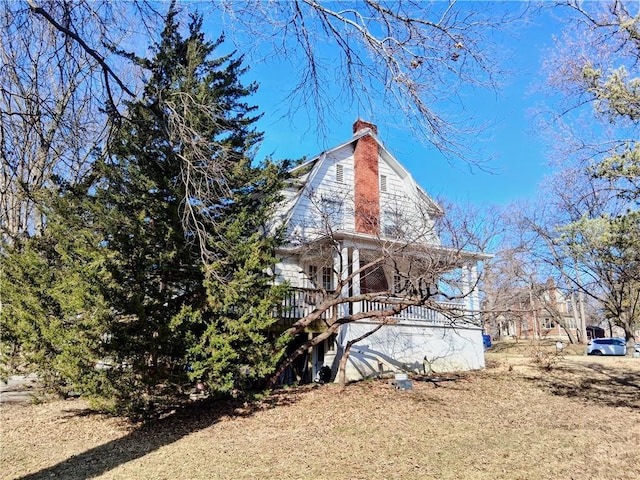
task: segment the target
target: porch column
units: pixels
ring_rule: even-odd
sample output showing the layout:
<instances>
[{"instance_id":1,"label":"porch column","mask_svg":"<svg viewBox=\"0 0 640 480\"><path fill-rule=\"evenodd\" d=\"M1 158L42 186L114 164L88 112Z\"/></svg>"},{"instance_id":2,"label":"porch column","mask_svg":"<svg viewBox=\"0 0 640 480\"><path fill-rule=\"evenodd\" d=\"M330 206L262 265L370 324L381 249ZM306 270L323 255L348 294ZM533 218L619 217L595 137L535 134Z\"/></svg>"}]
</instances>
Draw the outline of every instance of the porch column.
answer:
<instances>
[{"instance_id":1,"label":"porch column","mask_svg":"<svg viewBox=\"0 0 640 480\"><path fill-rule=\"evenodd\" d=\"M463 264L461 268L461 279L460 292L464 299L464 304L466 309L471 310L472 308L472 302L470 294L470 284L469 280L470 274L468 265Z\"/></svg>"},{"instance_id":2,"label":"porch column","mask_svg":"<svg viewBox=\"0 0 640 480\"><path fill-rule=\"evenodd\" d=\"M475 317L477 316L479 309L479 298L478 281L477 262L475 262L471 265L470 272L470 282L471 286L470 301L471 310L473 311L472 316Z\"/></svg>"},{"instance_id":3,"label":"porch column","mask_svg":"<svg viewBox=\"0 0 640 480\"><path fill-rule=\"evenodd\" d=\"M347 297L349 293L349 285L345 281L349 273L349 248L341 244L339 252L334 253L334 272L339 273L339 280L344 283L341 289L341 297ZM338 310L338 316L342 317L348 315L348 304L342 304L337 306Z\"/></svg>"},{"instance_id":4,"label":"porch column","mask_svg":"<svg viewBox=\"0 0 640 480\"><path fill-rule=\"evenodd\" d=\"M360 267L359 249L354 247L352 250L352 267L351 271L353 272L357 271ZM355 296L359 295L361 293L360 286L360 275L359 273L353 276L352 283L352 295ZM361 311L362 302L355 302L352 306L352 313L355 314Z\"/></svg>"}]
</instances>

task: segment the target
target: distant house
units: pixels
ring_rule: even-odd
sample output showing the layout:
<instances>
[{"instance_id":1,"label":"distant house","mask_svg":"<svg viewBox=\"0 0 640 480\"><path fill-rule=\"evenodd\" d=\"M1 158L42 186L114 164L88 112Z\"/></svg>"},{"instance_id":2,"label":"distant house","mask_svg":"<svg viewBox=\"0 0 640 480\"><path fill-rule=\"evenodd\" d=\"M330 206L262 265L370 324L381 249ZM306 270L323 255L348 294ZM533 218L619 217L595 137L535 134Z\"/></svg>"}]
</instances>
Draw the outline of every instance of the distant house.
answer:
<instances>
[{"instance_id":1,"label":"distant house","mask_svg":"<svg viewBox=\"0 0 640 480\"><path fill-rule=\"evenodd\" d=\"M601 318L600 322L593 322L596 323L586 327L587 339L597 338L614 337L625 337L625 333L624 329L613 322L605 318ZM640 339L640 327L634 331L634 339Z\"/></svg>"},{"instance_id":2,"label":"distant house","mask_svg":"<svg viewBox=\"0 0 640 480\"><path fill-rule=\"evenodd\" d=\"M605 329L601 327L592 325L586 327L587 338L590 339L599 338L603 338L606 336L605 333Z\"/></svg>"},{"instance_id":3,"label":"distant house","mask_svg":"<svg viewBox=\"0 0 640 480\"><path fill-rule=\"evenodd\" d=\"M570 301L556 286L553 280L549 279L546 283L537 284L527 288L515 288L506 294L503 291L501 300L493 302L496 312L487 314L488 316L486 329L496 338L536 339L545 338L568 340L569 336L575 341L579 336L579 326L577 320L578 316L573 311Z\"/></svg>"},{"instance_id":4,"label":"distant house","mask_svg":"<svg viewBox=\"0 0 640 480\"><path fill-rule=\"evenodd\" d=\"M330 367L334 375L348 342L370 332L384 322L384 326L352 347L347 365L347 381L387 372L405 370L445 371L479 369L484 367L483 341L479 318L478 269L489 256L443 246L435 228L436 219L445 214L440 206L419 186L411 175L385 147L377 136L377 126L358 119L353 126L353 135L343 143L324 152L294 169L295 178L284 192L285 199L277 217L286 228L287 242L279 251L276 274L294 288L281 313L280 328L287 328L316 311L329 297L348 299L323 310L322 315L298 334L297 346L324 333L330 325L340 324L335 333L307 352L294 367L298 379L309 380L317 376L324 365ZM401 303L423 299L394 313Z\"/></svg>"}]
</instances>

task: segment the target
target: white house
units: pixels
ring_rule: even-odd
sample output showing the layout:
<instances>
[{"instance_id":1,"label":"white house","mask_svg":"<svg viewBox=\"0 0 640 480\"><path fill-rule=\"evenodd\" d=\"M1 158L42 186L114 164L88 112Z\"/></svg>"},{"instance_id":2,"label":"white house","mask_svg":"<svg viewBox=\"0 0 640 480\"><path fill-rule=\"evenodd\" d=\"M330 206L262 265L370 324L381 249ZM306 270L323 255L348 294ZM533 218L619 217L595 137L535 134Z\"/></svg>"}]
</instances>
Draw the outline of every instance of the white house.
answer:
<instances>
[{"instance_id":1,"label":"white house","mask_svg":"<svg viewBox=\"0 0 640 480\"><path fill-rule=\"evenodd\" d=\"M376 126L358 119L354 124L352 138L293 169L296 176L284 193L285 199L277 217L286 227L288 241L278 252L280 260L276 266L278 277L289 282L294 291L281 314L280 324L285 329L318 310L318 306L329 298L337 299L299 333L299 345L332 329L333 334L310 350L297 367L298 377L312 379L323 365L329 365L335 374L340 359L348 342L372 331L383 322L382 327L352 346L346 371L348 381L386 372L411 371L442 372L484 368L484 352L479 318L478 272L481 265L490 255L469 252L442 245L436 230L436 220L445 213L379 140Z\"/></svg>"}]
</instances>

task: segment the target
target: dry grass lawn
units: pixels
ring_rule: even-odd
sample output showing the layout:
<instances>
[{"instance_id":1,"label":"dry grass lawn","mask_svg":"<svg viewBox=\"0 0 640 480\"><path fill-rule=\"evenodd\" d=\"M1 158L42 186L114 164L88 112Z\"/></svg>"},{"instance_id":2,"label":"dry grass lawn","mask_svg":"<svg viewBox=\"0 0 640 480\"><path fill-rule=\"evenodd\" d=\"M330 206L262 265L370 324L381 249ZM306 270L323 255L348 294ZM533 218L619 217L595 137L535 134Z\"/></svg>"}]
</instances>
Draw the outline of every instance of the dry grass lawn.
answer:
<instances>
[{"instance_id":1,"label":"dry grass lawn","mask_svg":"<svg viewBox=\"0 0 640 480\"><path fill-rule=\"evenodd\" d=\"M174 415L142 427L134 427L123 422L89 413L81 400L59 401L36 405L4 405L1 411L0 478L9 479L316 479L640 479L640 359L573 356L562 357L550 371L538 367L526 356L508 355L498 352L487 354L488 368L484 371L458 375L451 381L436 383L415 379L413 391L396 391L384 380L354 383L342 391L335 385L280 390L259 406L222 403Z\"/></svg>"}]
</instances>

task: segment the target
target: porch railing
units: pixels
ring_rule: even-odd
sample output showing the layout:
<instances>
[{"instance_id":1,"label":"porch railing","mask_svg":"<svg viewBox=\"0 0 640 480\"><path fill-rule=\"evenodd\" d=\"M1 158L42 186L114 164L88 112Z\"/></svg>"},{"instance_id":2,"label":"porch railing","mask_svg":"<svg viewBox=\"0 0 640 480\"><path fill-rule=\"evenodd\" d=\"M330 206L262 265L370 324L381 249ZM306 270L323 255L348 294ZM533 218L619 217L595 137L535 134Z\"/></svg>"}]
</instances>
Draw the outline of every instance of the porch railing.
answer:
<instances>
[{"instance_id":1,"label":"porch railing","mask_svg":"<svg viewBox=\"0 0 640 480\"><path fill-rule=\"evenodd\" d=\"M324 294L321 290L307 289L293 289L284 301L282 309L278 314L281 324L290 325L312 313L316 308L324 299ZM330 319L335 315L336 307L329 307L322 315L321 319Z\"/></svg>"},{"instance_id":2,"label":"porch railing","mask_svg":"<svg viewBox=\"0 0 640 480\"><path fill-rule=\"evenodd\" d=\"M312 289L293 289L285 300L282 308L278 315L280 325L288 326L312 313L325 297L323 291ZM417 305L410 306L392 317L400 321L425 322L436 325L450 325L453 319L463 320L464 308L463 304L439 302L440 309L436 310ZM336 313L340 314L381 310L390 308L390 304L368 300L332 306L322 313L320 318L328 320L334 317Z\"/></svg>"}]
</instances>

